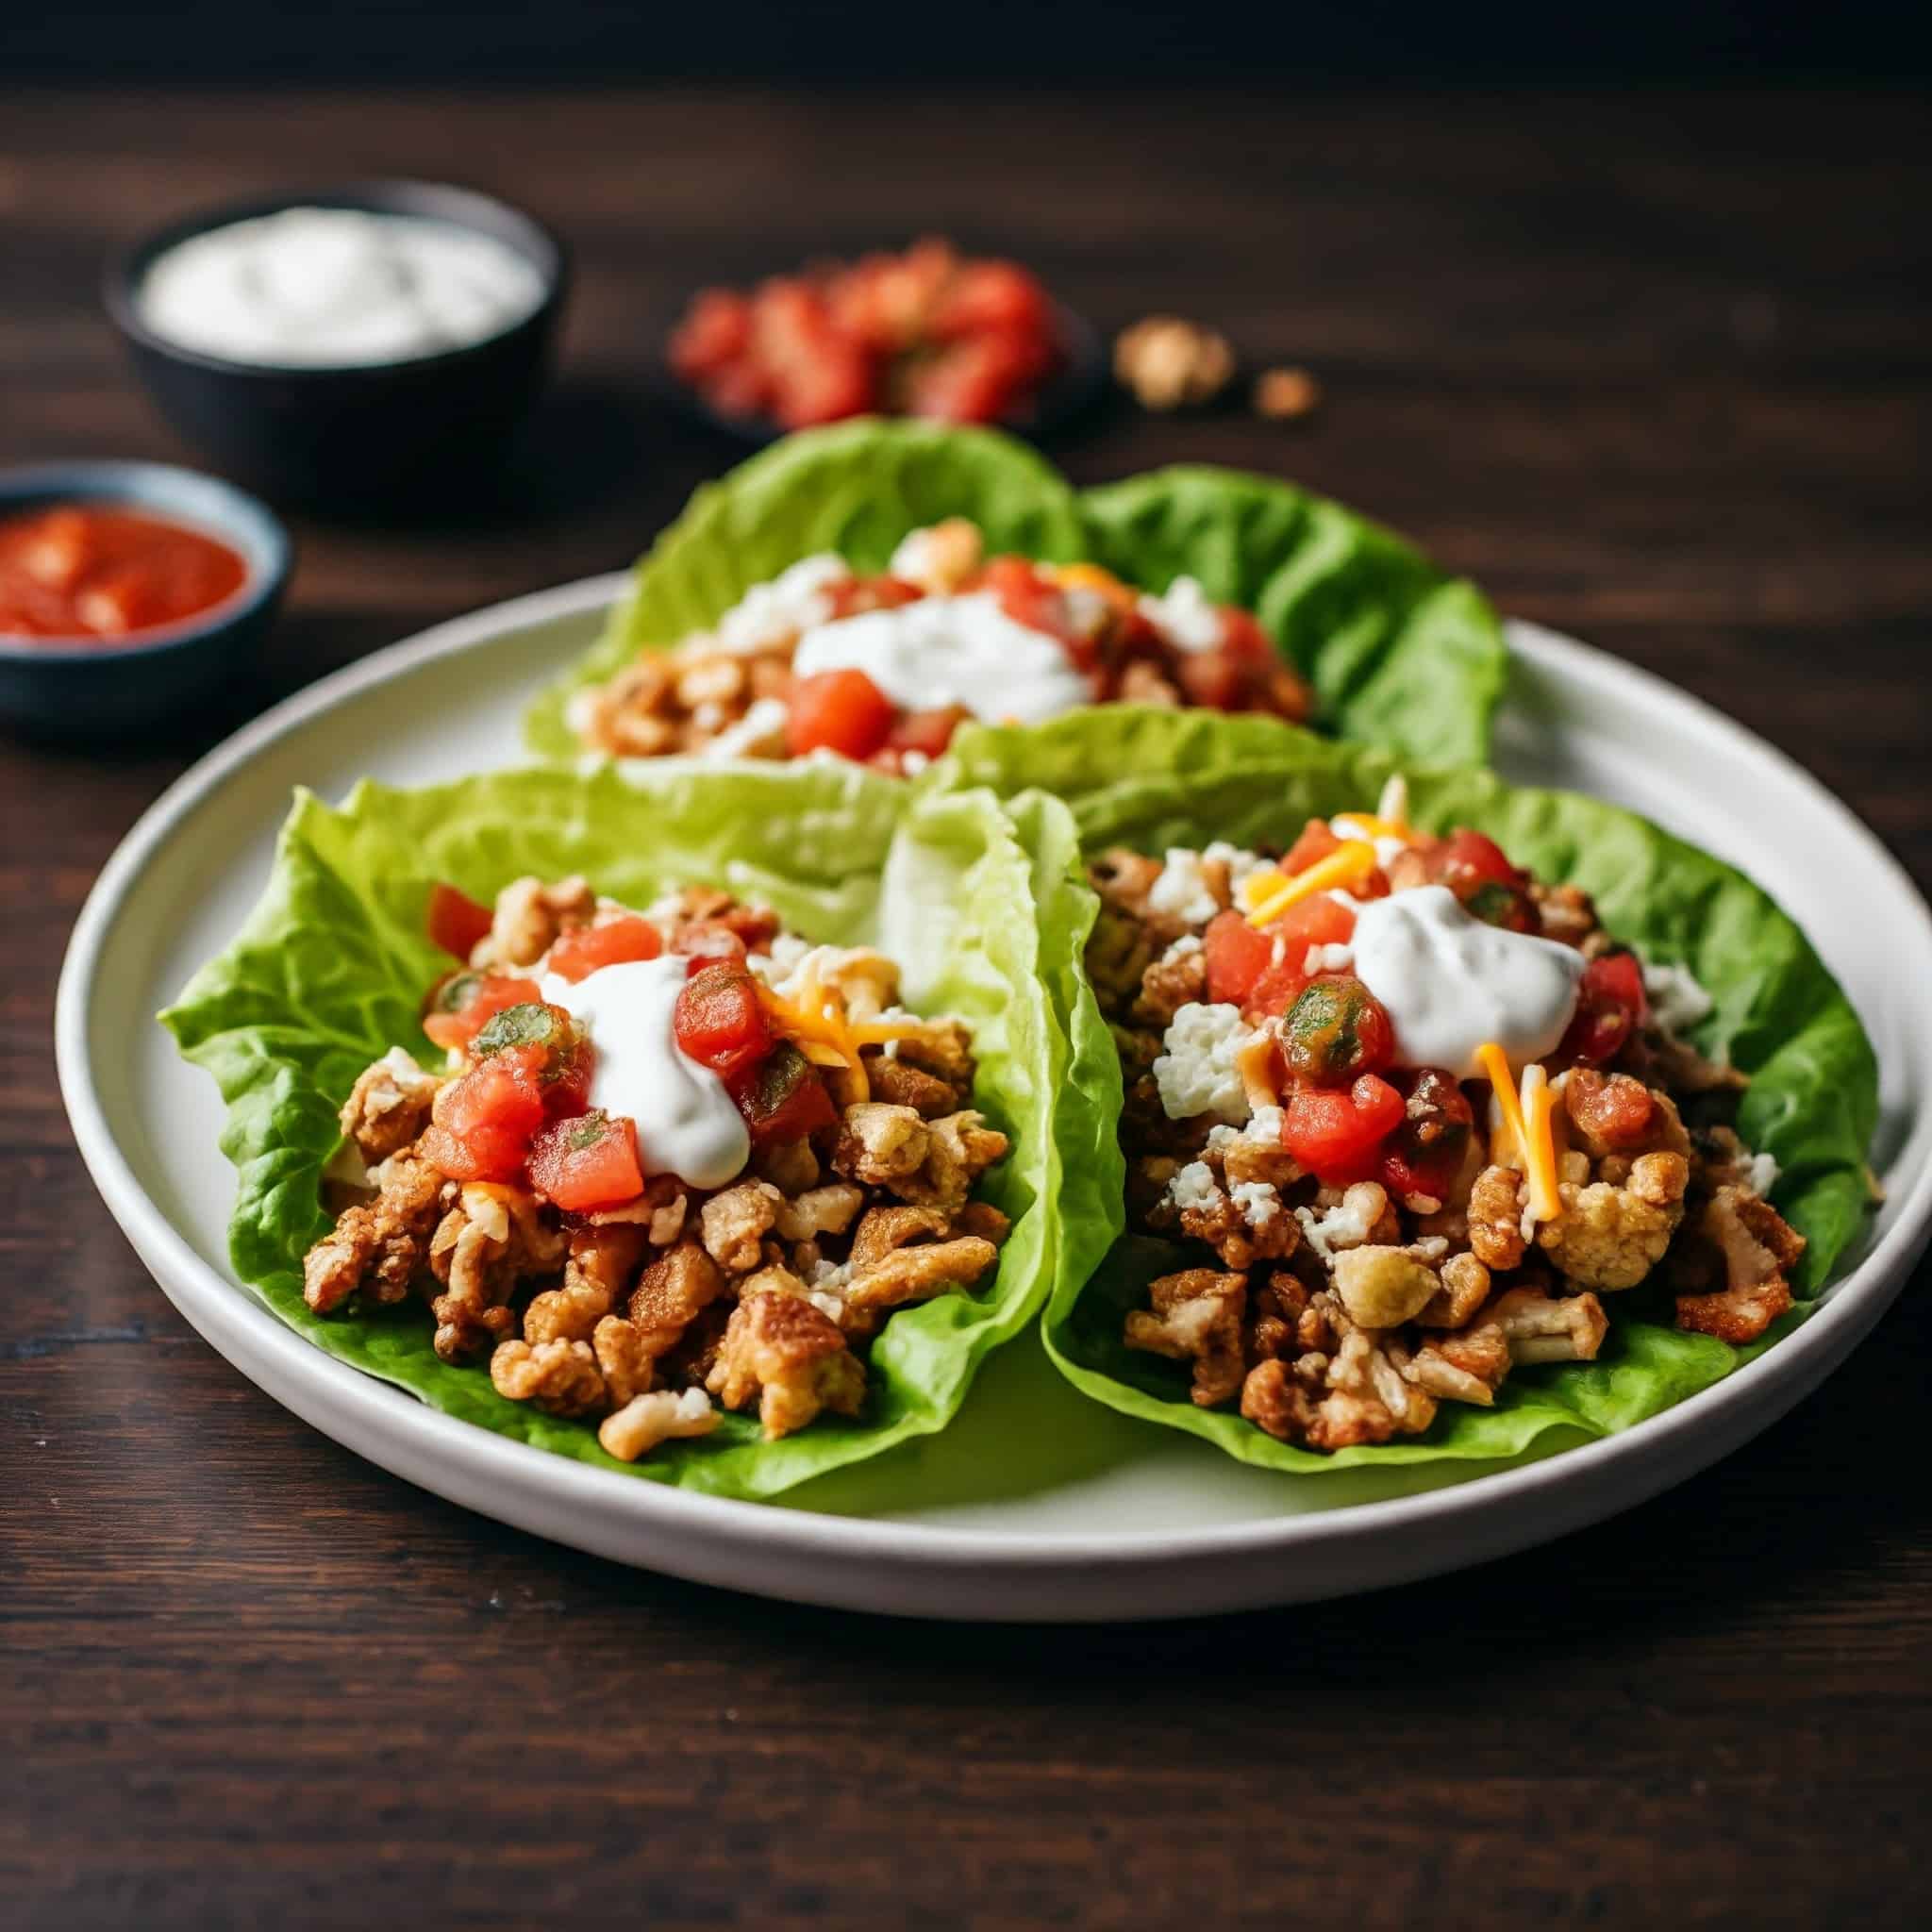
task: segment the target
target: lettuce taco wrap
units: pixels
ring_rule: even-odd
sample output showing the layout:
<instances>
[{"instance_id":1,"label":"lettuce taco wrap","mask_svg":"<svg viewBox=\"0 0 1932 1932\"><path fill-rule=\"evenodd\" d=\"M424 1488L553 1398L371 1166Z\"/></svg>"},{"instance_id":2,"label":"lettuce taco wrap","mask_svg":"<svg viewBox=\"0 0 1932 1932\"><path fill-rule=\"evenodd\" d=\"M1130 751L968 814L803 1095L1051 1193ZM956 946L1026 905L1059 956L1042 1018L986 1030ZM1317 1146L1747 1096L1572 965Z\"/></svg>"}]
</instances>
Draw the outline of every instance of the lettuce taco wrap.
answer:
<instances>
[{"instance_id":1,"label":"lettuce taco wrap","mask_svg":"<svg viewBox=\"0 0 1932 1932\"><path fill-rule=\"evenodd\" d=\"M1864 1158L1876 1118L1875 1058L1854 1011L1798 928L1745 876L1629 812L1577 795L1512 787L1484 772L1403 767L1399 758L1239 719L1121 709L1082 713L1032 732L962 732L936 781L1049 790L1071 802L1101 908L1068 1024L1074 1069L1119 1115L1129 1229L1090 1282L1059 1285L1044 1316L1048 1352L1080 1389L1118 1409L1205 1436L1243 1459L1285 1470L1512 1456L1550 1430L1597 1435L1627 1426L1717 1381L1807 1314L1870 1199Z\"/></svg>"},{"instance_id":2,"label":"lettuce taco wrap","mask_svg":"<svg viewBox=\"0 0 1932 1932\"><path fill-rule=\"evenodd\" d=\"M1506 661L1496 615L1471 584L1447 578L1407 543L1340 506L1273 479L1203 466L1178 467L1077 492L1034 452L996 432L917 423L857 422L790 438L702 490L641 561L602 641L533 707L528 740L544 756L788 758L826 751L896 774L916 775L966 721L1037 724L1081 707L1120 702L1260 714L1440 759L1481 758Z\"/></svg>"},{"instance_id":3,"label":"lettuce taco wrap","mask_svg":"<svg viewBox=\"0 0 1932 1932\"><path fill-rule=\"evenodd\" d=\"M1070 973L1091 915L1065 808L1042 797L1004 809L984 791L925 795L849 765L698 773L660 766L635 781L532 770L408 792L365 784L339 810L303 793L282 831L270 886L243 931L163 1016L187 1057L213 1074L230 1108L222 1144L241 1174L230 1237L235 1272L278 1316L327 1351L469 1422L561 1454L723 1495L761 1496L946 1424L980 1360L1092 1265L1111 1236L1106 1203L1090 1202L1069 1244L1058 1204L1082 1194L1066 1172L1107 1131L1092 1087L1069 1084L1056 1006L1074 997Z\"/></svg>"}]
</instances>

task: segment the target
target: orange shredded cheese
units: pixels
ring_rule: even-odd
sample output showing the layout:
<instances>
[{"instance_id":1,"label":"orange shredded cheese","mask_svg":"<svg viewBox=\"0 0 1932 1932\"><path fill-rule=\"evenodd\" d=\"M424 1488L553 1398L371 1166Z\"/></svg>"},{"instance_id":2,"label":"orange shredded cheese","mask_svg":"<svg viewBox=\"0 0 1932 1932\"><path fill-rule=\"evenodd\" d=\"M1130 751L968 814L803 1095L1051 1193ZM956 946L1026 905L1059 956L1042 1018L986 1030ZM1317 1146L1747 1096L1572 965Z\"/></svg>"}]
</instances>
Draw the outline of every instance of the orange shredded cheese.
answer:
<instances>
[{"instance_id":1,"label":"orange shredded cheese","mask_svg":"<svg viewBox=\"0 0 1932 1932\"><path fill-rule=\"evenodd\" d=\"M1523 1121L1524 1145L1528 1191L1525 1224L1557 1219L1562 1210L1556 1166L1554 1111L1557 1098L1541 1063L1532 1062L1524 1069L1519 1102Z\"/></svg>"},{"instance_id":2,"label":"orange shredded cheese","mask_svg":"<svg viewBox=\"0 0 1932 1932\"><path fill-rule=\"evenodd\" d=\"M758 991L762 1005L780 1028L815 1065L849 1071L857 1082L860 1101L870 1097L870 1083L861 1059L860 1048L911 1036L917 1027L905 1022L874 1021L853 1024L836 991L822 985L813 968L803 973L796 997L787 998L760 981Z\"/></svg>"},{"instance_id":3,"label":"orange shredded cheese","mask_svg":"<svg viewBox=\"0 0 1932 1932\"><path fill-rule=\"evenodd\" d=\"M1510 1077L1507 1057L1499 1043L1487 1042L1477 1048L1475 1058L1491 1086L1496 1106L1502 1117L1503 1128L1510 1138L1508 1149L1498 1149L1493 1136L1490 1158L1496 1163L1505 1163L1507 1152L1515 1152L1520 1159L1528 1143L1524 1120L1516 1084Z\"/></svg>"},{"instance_id":4,"label":"orange shredded cheese","mask_svg":"<svg viewBox=\"0 0 1932 1932\"><path fill-rule=\"evenodd\" d=\"M1291 877L1278 872L1245 882L1242 894L1250 908L1247 917L1251 925L1265 926L1297 903L1324 890L1361 882L1376 864L1374 847L1364 841L1343 841L1337 850Z\"/></svg>"}]
</instances>

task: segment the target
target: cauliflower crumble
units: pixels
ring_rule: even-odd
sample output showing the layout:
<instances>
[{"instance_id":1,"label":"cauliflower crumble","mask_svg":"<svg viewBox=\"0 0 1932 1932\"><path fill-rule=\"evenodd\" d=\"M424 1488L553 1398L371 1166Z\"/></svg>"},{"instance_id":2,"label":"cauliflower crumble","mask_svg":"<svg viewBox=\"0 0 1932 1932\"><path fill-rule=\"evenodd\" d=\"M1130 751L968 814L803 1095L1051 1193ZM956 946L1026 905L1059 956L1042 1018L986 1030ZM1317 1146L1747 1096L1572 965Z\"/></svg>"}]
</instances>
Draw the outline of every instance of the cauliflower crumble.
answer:
<instances>
[{"instance_id":1,"label":"cauliflower crumble","mask_svg":"<svg viewBox=\"0 0 1932 1932\"><path fill-rule=\"evenodd\" d=\"M1164 1035L1165 1052L1154 1061L1152 1069L1165 1114L1174 1120L1206 1115L1236 1126L1247 1120L1251 1111L1237 1058L1251 1036L1238 1008L1230 1005L1191 1003L1180 1008Z\"/></svg>"}]
</instances>

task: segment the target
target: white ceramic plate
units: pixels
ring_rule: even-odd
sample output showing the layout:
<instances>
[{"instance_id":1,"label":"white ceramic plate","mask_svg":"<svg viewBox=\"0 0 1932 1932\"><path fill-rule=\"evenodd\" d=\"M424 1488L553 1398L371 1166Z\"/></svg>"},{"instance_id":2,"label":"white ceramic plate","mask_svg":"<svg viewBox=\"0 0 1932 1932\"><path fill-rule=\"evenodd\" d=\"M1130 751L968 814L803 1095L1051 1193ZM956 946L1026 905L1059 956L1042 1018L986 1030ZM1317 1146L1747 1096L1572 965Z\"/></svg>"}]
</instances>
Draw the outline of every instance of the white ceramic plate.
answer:
<instances>
[{"instance_id":1,"label":"white ceramic plate","mask_svg":"<svg viewBox=\"0 0 1932 1932\"><path fill-rule=\"evenodd\" d=\"M268 713L204 759L145 814L103 873L77 924L59 989L57 1031L62 1090L80 1147L109 1208L169 1297L208 1341L268 1394L333 1438L403 1477L498 1520L610 1557L741 1590L855 1608L963 1618L1090 1620L1223 1610L1341 1594L1444 1571L1551 1539L1640 1501L1733 1450L1800 1399L1871 1329L1924 1246L1932 1219L1932 917L1903 872L1844 808L1769 745L1663 683L1547 631L1511 625L1517 670L1499 737L1499 761L1512 776L1572 786L1634 806L1746 868L1804 924L1860 1008L1883 1065L1883 1123L1874 1158L1891 1194L1817 1315L1756 1364L1626 1435L1496 1465L1288 1478L1235 1463L1204 1442L1089 1405L1059 1379L1029 1339L994 1357L948 1432L762 1505L709 1499L549 1456L451 1419L313 1349L257 1304L230 1274L224 1243L234 1177L216 1149L222 1110L211 1080L180 1061L152 1016L232 934L261 886L291 785L340 797L358 775L419 784L500 764L515 754L518 715L532 690L590 641L621 580L608 576L524 598L443 625L333 675Z\"/></svg>"}]
</instances>

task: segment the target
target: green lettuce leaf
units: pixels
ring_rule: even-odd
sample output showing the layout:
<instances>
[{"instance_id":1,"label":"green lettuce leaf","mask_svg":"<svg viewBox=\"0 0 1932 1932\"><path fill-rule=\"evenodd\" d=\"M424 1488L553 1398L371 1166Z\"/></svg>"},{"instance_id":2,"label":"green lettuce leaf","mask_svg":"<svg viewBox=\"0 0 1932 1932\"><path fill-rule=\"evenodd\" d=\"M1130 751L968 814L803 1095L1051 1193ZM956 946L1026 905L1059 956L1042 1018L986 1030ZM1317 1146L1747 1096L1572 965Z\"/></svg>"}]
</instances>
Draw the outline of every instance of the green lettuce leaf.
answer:
<instances>
[{"instance_id":1,"label":"green lettuce leaf","mask_svg":"<svg viewBox=\"0 0 1932 1932\"><path fill-rule=\"evenodd\" d=\"M944 1425L958 1410L981 1357L1029 1323L1050 1292L1089 1274L1118 1226L1117 1184L1105 1203L1078 1166L1112 1130L1092 1078L1074 1084L1055 1003L1074 998L1071 970L1092 915L1070 814L1051 798L1016 800L1011 816L986 791L922 792L854 767L813 763L702 774L666 765L632 778L529 770L414 791L363 784L340 810L298 792L264 896L231 946L199 973L163 1019L187 1057L214 1075L229 1108L221 1144L241 1176L229 1243L236 1274L281 1319L328 1352L474 1424L577 1459L722 1495L762 1496ZM340 1144L336 1110L363 1066L392 1043L433 1057L417 1024L422 993L448 962L424 937L425 895L441 877L485 900L515 875L573 874L634 905L676 883L713 882L773 905L799 933L830 942L880 942L900 962L908 1005L960 1015L974 1030L980 1070L974 1101L1014 1144L986 1191L1015 1223L991 1285L895 1313L874 1346L867 1409L858 1421L828 1417L774 1444L761 1441L755 1420L733 1414L710 1437L667 1444L637 1466L609 1459L591 1428L497 1397L485 1368L439 1362L421 1306L320 1320L300 1297L300 1257L328 1224L318 1200L322 1171ZM1062 1196L1088 1201L1082 1226L1067 1240L1056 1209Z\"/></svg>"},{"instance_id":2,"label":"green lettuce leaf","mask_svg":"<svg viewBox=\"0 0 1932 1932\"><path fill-rule=\"evenodd\" d=\"M978 523L992 548L1064 562L1080 557L1080 525L1073 493L1066 481L1029 447L997 431L860 419L783 439L694 493L686 508L643 555L599 642L535 702L524 724L529 748L547 758L575 758L581 749L563 714L570 694L583 685L607 680L645 647L667 647L712 625L750 589L814 553L837 552L861 572L882 571L899 541L912 530L958 514Z\"/></svg>"},{"instance_id":3,"label":"green lettuce leaf","mask_svg":"<svg viewBox=\"0 0 1932 1932\"><path fill-rule=\"evenodd\" d=\"M1161 1241L1122 1240L1090 1283L1056 1291L1043 1323L1048 1353L1081 1390L1114 1407L1204 1436L1244 1461L1311 1473L1358 1464L1508 1457L1553 1430L1591 1437L1626 1427L1718 1381L1803 1319L1867 1209L1864 1163L1877 1116L1876 1058L1854 1009L1798 927L1745 875L1628 811L1576 794L1510 786L1485 771L1409 770L1412 817L1434 831L1469 824L1491 835L1518 864L1591 891L1607 927L1652 962L1684 965L1712 996L1715 1009L1693 1034L1698 1045L1753 1075L1736 1124L1747 1143L1778 1160L1775 1204L1810 1244L1794 1282L1801 1304L1750 1350L1675 1330L1667 1298L1641 1289L1607 1298L1612 1332L1599 1361L1515 1372L1490 1410L1447 1403L1424 1436L1322 1457L1275 1441L1233 1413L1194 1407L1181 1369L1124 1346L1121 1323L1155 1275L1172 1270L1174 1249ZM1089 853L1121 842L1151 853L1221 838L1249 844L1291 842L1307 817L1371 806L1400 761L1389 753L1338 744L1237 717L1123 709L1087 712L1033 731L965 729L930 780L1010 791L1041 786L1069 800ZM1099 1021L1098 1008L1084 983L1066 1024L1076 1041ZM1118 1069L1105 1105L1118 1108Z\"/></svg>"},{"instance_id":4,"label":"green lettuce leaf","mask_svg":"<svg viewBox=\"0 0 1932 1932\"><path fill-rule=\"evenodd\" d=\"M1322 727L1348 740L1390 744L1412 757L1445 762L1487 756L1489 721L1505 677L1506 653L1496 614L1471 583L1447 578L1409 544L1341 506L1269 477L1199 465L1170 468L1076 494L1035 452L995 431L869 419L787 438L701 491L641 561L600 641L536 701L525 723L530 748L548 758L573 758L580 749L564 718L570 692L610 676L644 647L666 647L712 624L747 590L813 552L837 550L861 571L880 570L904 534L951 514L979 523L991 548L1059 562L1087 558L1155 593L1189 573L1216 599L1250 608L1316 689Z\"/></svg>"}]
</instances>

